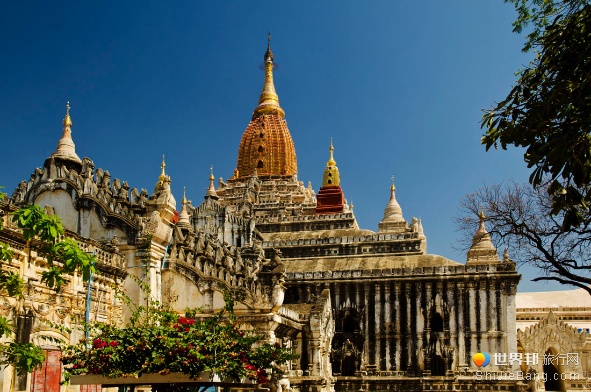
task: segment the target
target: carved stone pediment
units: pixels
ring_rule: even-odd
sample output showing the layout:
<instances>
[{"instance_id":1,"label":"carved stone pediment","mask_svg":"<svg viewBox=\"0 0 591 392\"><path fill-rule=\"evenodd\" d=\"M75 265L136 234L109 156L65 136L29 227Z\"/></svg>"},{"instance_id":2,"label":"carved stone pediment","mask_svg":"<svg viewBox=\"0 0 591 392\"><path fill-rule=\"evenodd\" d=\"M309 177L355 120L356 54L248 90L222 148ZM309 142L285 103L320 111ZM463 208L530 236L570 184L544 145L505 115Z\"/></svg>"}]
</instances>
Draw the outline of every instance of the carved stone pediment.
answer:
<instances>
[{"instance_id":1,"label":"carved stone pediment","mask_svg":"<svg viewBox=\"0 0 591 392\"><path fill-rule=\"evenodd\" d=\"M549 344L557 345L560 347L554 347L562 352L580 352L585 344L587 338L586 334L577 332L576 328L569 325L560 320L551 310L547 317L543 319L537 324L531 327L525 329L525 331L517 330L517 336L519 341L524 348L526 352L541 352L546 350Z\"/></svg>"}]
</instances>

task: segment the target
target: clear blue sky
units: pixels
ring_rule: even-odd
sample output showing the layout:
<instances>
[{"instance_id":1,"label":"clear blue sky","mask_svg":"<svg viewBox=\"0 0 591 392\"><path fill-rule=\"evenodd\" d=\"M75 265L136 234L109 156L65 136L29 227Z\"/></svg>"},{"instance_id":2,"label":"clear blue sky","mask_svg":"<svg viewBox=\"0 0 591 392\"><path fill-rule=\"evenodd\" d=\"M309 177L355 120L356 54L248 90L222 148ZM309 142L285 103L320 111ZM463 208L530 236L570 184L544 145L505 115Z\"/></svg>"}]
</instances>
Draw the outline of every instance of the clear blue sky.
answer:
<instances>
[{"instance_id":1,"label":"clear blue sky","mask_svg":"<svg viewBox=\"0 0 591 392\"><path fill-rule=\"evenodd\" d=\"M184 185L193 204L199 204L206 190L211 163L217 177L229 178L235 169L238 145L262 89L263 73L260 69L269 31L276 62L275 84L297 150L299 179L319 190L331 135L346 198L353 202L360 227L376 230L389 196L390 177L395 175L398 200L408 221L414 216L422 218L429 251L464 263L466 255L452 249L459 236L453 221L461 198L485 184L511 179L527 181L527 173L520 151L487 152L479 143L481 110L506 96L515 79L515 71L529 60L520 50L524 37L511 33L515 10L500 0L426 1L336 1L285 2L241 1L60 1L4 2L0 16L0 129L2 152L0 183L10 195L20 180L26 179L55 150L67 101L71 101L72 131L79 157L88 156L100 167L134 187L152 190L159 174L162 153L166 155L167 169L179 205ZM528 284L536 270L524 270L520 290L547 290L557 286Z\"/></svg>"}]
</instances>

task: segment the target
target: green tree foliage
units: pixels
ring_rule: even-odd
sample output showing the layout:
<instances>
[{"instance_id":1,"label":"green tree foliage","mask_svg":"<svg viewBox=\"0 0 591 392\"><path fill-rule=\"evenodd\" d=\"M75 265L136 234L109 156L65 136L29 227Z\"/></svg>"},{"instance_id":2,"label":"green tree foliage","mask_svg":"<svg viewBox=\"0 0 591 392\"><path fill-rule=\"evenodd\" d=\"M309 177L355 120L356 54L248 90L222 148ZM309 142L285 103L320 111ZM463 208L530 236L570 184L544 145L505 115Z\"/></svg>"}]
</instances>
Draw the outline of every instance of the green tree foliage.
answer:
<instances>
[{"instance_id":1,"label":"green tree foliage","mask_svg":"<svg viewBox=\"0 0 591 392\"><path fill-rule=\"evenodd\" d=\"M187 309L182 317L153 299L149 292L149 287L140 281L136 280L140 288L147 293L148 306L137 306L121 292L118 297L135 311L125 327L101 323L94 323L88 327L92 332L91 336L63 350L64 377L67 382L71 375L100 375L111 378L118 377L139 377L143 374L152 373L167 374L172 372L186 374L197 379L202 371L217 375L222 379L228 378L234 381L250 379L260 384L268 383L271 378L280 376L278 366L296 357L290 349L264 342L264 337L254 331L242 331L233 314L233 299L226 294L226 308L214 315L201 315L198 310Z\"/></svg>"},{"instance_id":2,"label":"green tree foliage","mask_svg":"<svg viewBox=\"0 0 591 392\"><path fill-rule=\"evenodd\" d=\"M57 216L48 216L39 205L31 205L22 207L13 213L13 220L22 231L24 237L29 245L35 240L39 255L46 258L49 264L48 270L42 272L42 282L58 291L65 282L64 275L71 274L77 269L81 272L84 280L88 280L91 273L96 273L95 260L94 256L85 253L74 240L62 237L64 232L62 224ZM13 365L19 374L30 372L39 367L45 360L43 350L31 343L8 342L0 345L0 365ZM13 255L7 244L0 243L0 290L3 295L15 298L21 298L25 284L20 274L10 267L12 263ZM0 317L0 338L9 338L16 330L14 323L4 317ZM0 200L4 198L4 194L0 191ZM2 226L0 220L0 231Z\"/></svg>"},{"instance_id":3,"label":"green tree foliage","mask_svg":"<svg viewBox=\"0 0 591 392\"><path fill-rule=\"evenodd\" d=\"M492 146L505 149L510 145L525 148L524 158L529 168L533 168L529 180L532 186L545 188L551 196L551 214L563 216L561 223L565 230L590 223L591 188L591 6L588 0L505 0L516 7L519 16L514 23L514 32L520 32L530 29L523 49L534 53L534 59L518 73L518 80L506 98L484 113L481 125L485 132L482 141L488 151Z\"/></svg>"}]
</instances>

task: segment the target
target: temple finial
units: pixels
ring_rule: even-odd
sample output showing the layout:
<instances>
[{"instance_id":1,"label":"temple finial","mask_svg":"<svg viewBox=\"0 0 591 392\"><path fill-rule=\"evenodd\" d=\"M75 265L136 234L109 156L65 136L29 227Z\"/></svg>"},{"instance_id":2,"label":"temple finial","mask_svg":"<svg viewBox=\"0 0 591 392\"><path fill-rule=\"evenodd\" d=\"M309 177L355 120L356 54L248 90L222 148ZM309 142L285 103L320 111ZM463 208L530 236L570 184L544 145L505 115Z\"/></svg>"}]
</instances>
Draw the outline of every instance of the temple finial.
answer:
<instances>
[{"instance_id":1,"label":"temple finial","mask_svg":"<svg viewBox=\"0 0 591 392\"><path fill-rule=\"evenodd\" d=\"M183 196L182 203L183 205L187 203L186 194L186 186L184 186L183 189Z\"/></svg>"},{"instance_id":2,"label":"temple finial","mask_svg":"<svg viewBox=\"0 0 591 392\"><path fill-rule=\"evenodd\" d=\"M159 180L162 181L166 180L165 168L166 166L165 160L165 156L163 153L162 158L161 169L161 173L159 177Z\"/></svg>"},{"instance_id":3,"label":"temple finial","mask_svg":"<svg viewBox=\"0 0 591 392\"><path fill-rule=\"evenodd\" d=\"M70 160L79 163L81 162L80 158L77 155L75 149L75 145L72 139L71 134L72 121L69 113L70 109L70 105L69 100L66 105L66 113L64 118L62 122L63 125L62 136L59 141L55 152L51 156L55 158Z\"/></svg>"},{"instance_id":4,"label":"temple finial","mask_svg":"<svg viewBox=\"0 0 591 392\"><path fill-rule=\"evenodd\" d=\"M259 117L263 115L273 114L277 114L285 118L285 113L279 104L279 99L274 87L273 76L273 70L275 66L273 53L270 46L271 36L269 32L268 37L268 46L264 56L265 77L263 89L260 96L258 105L253 112L253 118Z\"/></svg>"},{"instance_id":5,"label":"temple finial","mask_svg":"<svg viewBox=\"0 0 591 392\"><path fill-rule=\"evenodd\" d=\"M326 164L326 166L323 177L323 181L322 186L331 185L340 186L340 174L333 156L334 147L332 141L332 136L331 138L329 150L330 154L329 159Z\"/></svg>"},{"instance_id":6,"label":"temple finial","mask_svg":"<svg viewBox=\"0 0 591 392\"><path fill-rule=\"evenodd\" d=\"M394 175L392 175L391 178L391 182L392 182L391 186L390 190L391 188L391 191L395 191L396 187L395 189L394 180Z\"/></svg>"},{"instance_id":7,"label":"temple finial","mask_svg":"<svg viewBox=\"0 0 591 392\"><path fill-rule=\"evenodd\" d=\"M217 197L218 197L216 192L214 183L215 179L213 172L213 165L210 166L209 186L207 190L206 197L213 197L217 199Z\"/></svg>"},{"instance_id":8,"label":"temple finial","mask_svg":"<svg viewBox=\"0 0 591 392\"><path fill-rule=\"evenodd\" d=\"M70 110L70 105L69 101L67 101L66 108L66 114L63 120L63 126L66 127L71 127L72 125L72 123L69 112Z\"/></svg>"}]
</instances>

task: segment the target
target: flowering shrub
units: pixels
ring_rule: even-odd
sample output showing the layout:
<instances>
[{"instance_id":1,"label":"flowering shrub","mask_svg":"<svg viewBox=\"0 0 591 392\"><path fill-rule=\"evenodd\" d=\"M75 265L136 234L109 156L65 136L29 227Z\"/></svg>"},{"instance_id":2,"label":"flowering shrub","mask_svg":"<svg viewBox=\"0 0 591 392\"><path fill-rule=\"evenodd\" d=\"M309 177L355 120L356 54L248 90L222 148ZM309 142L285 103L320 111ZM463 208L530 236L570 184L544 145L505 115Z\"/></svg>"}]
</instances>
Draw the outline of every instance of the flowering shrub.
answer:
<instances>
[{"instance_id":1,"label":"flowering shrub","mask_svg":"<svg viewBox=\"0 0 591 392\"><path fill-rule=\"evenodd\" d=\"M296 357L291 350L276 344L263 343L264 337L253 332L240 330L231 310L232 302L229 300L229 312L222 311L210 317L202 317L195 311L187 311L185 316L180 316L153 302L149 309L140 308L127 327L121 328L103 324L94 326L96 332L93 337L65 349L62 358L65 369L65 381L72 375L100 375L112 378L129 376L138 377L145 373L155 373L166 374L172 372L185 373L196 379L203 370L217 375L222 379L250 379L260 384L270 381L266 370ZM145 314L140 318L139 313Z\"/></svg>"}]
</instances>

